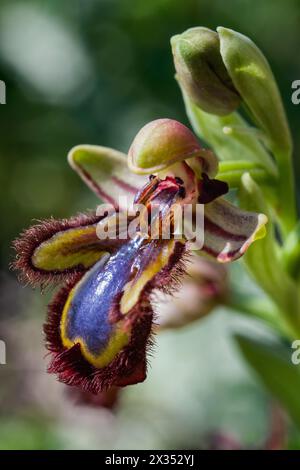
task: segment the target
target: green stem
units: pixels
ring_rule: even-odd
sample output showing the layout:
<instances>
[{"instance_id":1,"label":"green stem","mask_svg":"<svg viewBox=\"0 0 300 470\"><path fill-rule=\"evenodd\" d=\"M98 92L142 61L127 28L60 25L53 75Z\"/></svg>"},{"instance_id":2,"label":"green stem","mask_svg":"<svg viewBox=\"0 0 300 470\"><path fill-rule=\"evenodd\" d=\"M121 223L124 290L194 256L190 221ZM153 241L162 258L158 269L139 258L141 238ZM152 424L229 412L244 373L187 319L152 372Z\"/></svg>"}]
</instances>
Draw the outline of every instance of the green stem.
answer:
<instances>
[{"instance_id":1,"label":"green stem","mask_svg":"<svg viewBox=\"0 0 300 470\"><path fill-rule=\"evenodd\" d=\"M243 259L249 271L255 279L257 283L274 302L281 313L282 318L289 330L293 334L295 338L300 338L300 293L296 283L288 274L284 268L280 254L281 247L278 243L276 235L275 226L272 221L272 214L258 184L253 180L249 174L245 173L242 177L242 184L239 193L241 205L248 210L265 213L269 218L269 222L267 228L267 234L262 240L258 240L245 254Z\"/></svg>"},{"instance_id":2,"label":"green stem","mask_svg":"<svg viewBox=\"0 0 300 470\"><path fill-rule=\"evenodd\" d=\"M290 232L281 250L281 259L284 266L287 271L293 279L298 280L300 273L300 222L299 220L294 230Z\"/></svg>"},{"instance_id":3,"label":"green stem","mask_svg":"<svg viewBox=\"0 0 300 470\"><path fill-rule=\"evenodd\" d=\"M285 150L275 147L273 151L277 161L279 171L278 192L280 206L278 212L278 216L284 238L288 236L289 232L293 230L297 223L297 214L295 196L295 183L293 175L292 162L292 151L288 149Z\"/></svg>"}]
</instances>

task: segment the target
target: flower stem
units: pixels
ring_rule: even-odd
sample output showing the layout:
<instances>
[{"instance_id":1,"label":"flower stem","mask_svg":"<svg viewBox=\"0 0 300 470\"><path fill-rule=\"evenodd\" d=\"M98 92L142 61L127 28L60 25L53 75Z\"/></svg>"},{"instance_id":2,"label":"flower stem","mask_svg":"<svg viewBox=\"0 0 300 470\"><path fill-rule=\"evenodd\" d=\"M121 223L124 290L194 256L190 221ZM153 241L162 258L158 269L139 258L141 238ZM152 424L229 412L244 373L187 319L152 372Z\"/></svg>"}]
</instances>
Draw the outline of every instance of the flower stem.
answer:
<instances>
[{"instance_id":1,"label":"flower stem","mask_svg":"<svg viewBox=\"0 0 300 470\"><path fill-rule=\"evenodd\" d=\"M278 189L280 206L278 211L278 215L282 230L282 233L285 239L290 232L294 229L297 223L297 214L295 196L295 185L292 166L292 151L289 149L283 150L285 149L274 148L273 151L276 156L276 159L278 164L279 174Z\"/></svg>"}]
</instances>

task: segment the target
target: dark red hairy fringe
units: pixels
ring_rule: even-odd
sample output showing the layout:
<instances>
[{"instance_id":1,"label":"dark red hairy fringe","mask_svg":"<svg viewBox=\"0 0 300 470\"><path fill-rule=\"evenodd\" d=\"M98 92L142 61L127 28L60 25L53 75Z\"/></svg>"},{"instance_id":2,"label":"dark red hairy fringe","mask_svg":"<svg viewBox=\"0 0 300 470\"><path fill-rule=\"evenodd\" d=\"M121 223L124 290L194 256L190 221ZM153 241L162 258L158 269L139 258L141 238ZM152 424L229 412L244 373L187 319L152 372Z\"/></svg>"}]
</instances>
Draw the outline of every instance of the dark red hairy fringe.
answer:
<instances>
[{"instance_id":1,"label":"dark red hairy fringe","mask_svg":"<svg viewBox=\"0 0 300 470\"><path fill-rule=\"evenodd\" d=\"M11 268L20 272L19 277L20 281L32 285L40 284L42 287L46 287L50 282L56 284L76 276L79 273L84 273L87 269L81 266L63 271L54 271L48 272L35 268L32 263L32 257L35 249L43 242L49 239L58 232L67 230L71 228L83 227L89 225L95 224L100 221L103 217L96 216L95 213L81 213L76 216L66 219L57 220L53 218L47 219L36 224L23 231L20 236L13 243L13 247L16 252L16 260L11 264Z\"/></svg>"},{"instance_id":2,"label":"dark red hairy fringe","mask_svg":"<svg viewBox=\"0 0 300 470\"><path fill-rule=\"evenodd\" d=\"M76 344L71 349L65 349L62 343L60 335L60 324L63 308L70 291L82 276L79 274L76 279L67 282L65 286L58 292L48 309L48 318L44 327L47 349L51 352L52 358L48 368L48 372L57 374L58 380L68 385L80 387L83 391L98 394L114 386L120 387L144 381L147 373L147 357L153 346L153 335L152 328L154 316L150 298L154 289L161 289L170 292L178 282L179 278L184 272L184 258L185 248L184 244L177 242L173 253L167 266L145 285L140 295L140 300L125 317L127 324L131 329L130 342L117 355L110 364L103 368L99 369L88 363L81 353L80 345ZM121 294L114 300L110 317L112 321L118 321L121 317L119 305Z\"/></svg>"},{"instance_id":3,"label":"dark red hairy fringe","mask_svg":"<svg viewBox=\"0 0 300 470\"><path fill-rule=\"evenodd\" d=\"M174 250L171 256L167 265L154 277L153 281L153 285L151 286L151 290L155 289L159 289L168 294L171 294L178 290L182 283L182 279L186 273L186 269L185 267L190 255L189 254L186 249L186 245L184 243L177 241L175 244Z\"/></svg>"}]
</instances>

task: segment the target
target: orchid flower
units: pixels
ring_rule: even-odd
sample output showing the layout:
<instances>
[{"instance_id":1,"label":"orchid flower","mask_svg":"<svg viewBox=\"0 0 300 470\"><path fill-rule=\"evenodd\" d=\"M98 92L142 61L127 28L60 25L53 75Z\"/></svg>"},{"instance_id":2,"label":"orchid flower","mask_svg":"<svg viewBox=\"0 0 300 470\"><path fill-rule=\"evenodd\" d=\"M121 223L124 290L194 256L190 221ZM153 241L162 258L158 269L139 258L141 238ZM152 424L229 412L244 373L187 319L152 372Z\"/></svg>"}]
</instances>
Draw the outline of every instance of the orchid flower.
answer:
<instances>
[{"instance_id":1,"label":"orchid flower","mask_svg":"<svg viewBox=\"0 0 300 470\"><path fill-rule=\"evenodd\" d=\"M218 161L212 152L202 148L190 130L178 122L168 119L159 119L144 126L132 143L128 156L109 148L89 145L80 145L72 149L68 158L72 167L102 201L112 204L116 209L116 216L121 215L123 208L118 199L120 195L128 197L130 204L144 204L149 215L152 204L159 205L160 211L155 237L138 229L134 237L121 237L119 231L115 239L100 239L97 235L97 225L109 224L110 215L83 214L64 220L49 219L25 230L14 244L17 254L14 267L21 271L22 280L35 286L62 285L48 308L48 316L44 329L47 347L51 357L48 372L56 374L61 382L80 387L85 391L97 394L108 388L138 383L146 379L147 351L151 347L154 318L152 299L154 291L173 292L177 290L185 274L185 264L189 251L189 242L183 234L180 239L172 232L169 239L162 238L161 225L167 218L172 222L172 209L176 203L178 206L204 204L204 244L194 256L205 255L223 263L239 259L254 240L264 236L267 219L265 215L241 210L228 202L222 197L228 190L227 183L214 179L218 169Z\"/></svg>"}]
</instances>

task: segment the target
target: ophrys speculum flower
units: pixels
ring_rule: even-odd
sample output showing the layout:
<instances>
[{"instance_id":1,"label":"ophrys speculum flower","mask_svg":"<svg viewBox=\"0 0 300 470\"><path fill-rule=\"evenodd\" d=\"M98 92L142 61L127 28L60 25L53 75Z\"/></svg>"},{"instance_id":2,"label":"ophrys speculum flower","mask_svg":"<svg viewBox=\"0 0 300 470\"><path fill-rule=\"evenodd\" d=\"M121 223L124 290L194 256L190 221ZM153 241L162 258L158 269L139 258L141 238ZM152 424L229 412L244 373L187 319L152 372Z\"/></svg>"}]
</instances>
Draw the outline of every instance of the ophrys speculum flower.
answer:
<instances>
[{"instance_id":1,"label":"ophrys speculum flower","mask_svg":"<svg viewBox=\"0 0 300 470\"><path fill-rule=\"evenodd\" d=\"M201 148L195 137L186 127L175 121L164 119L150 123L138 133L129 152L129 171L126 156L114 150L95 146L77 146L69 153L69 160L72 166L101 199L115 205L120 215L122 208L117 202L117 196L127 194L131 202L142 203L147 211L153 203L160 207L155 237L138 229L134 237L107 239L99 239L97 235L97 224L107 222L110 217L91 215L80 215L69 220L58 221L51 219L27 229L14 244L18 255L14 266L22 272L22 279L34 285L64 283L50 305L45 330L47 347L51 353L51 361L48 370L57 374L60 381L95 393L112 386L123 386L143 381L146 376L146 352L152 340L151 335L154 320L152 294L157 289L168 292L176 290L184 273L184 262L189 250L189 242L183 234L181 238L175 237L173 232L168 239L163 238L160 229L163 220L168 218L172 221L172 210L174 206L204 204L204 243L200 253L211 256L220 262L227 262L239 258L254 240L264 235L264 226L267 220L265 215L242 211L221 197L228 189L226 183L214 179L218 168L216 157L209 151Z\"/></svg>"}]
</instances>

